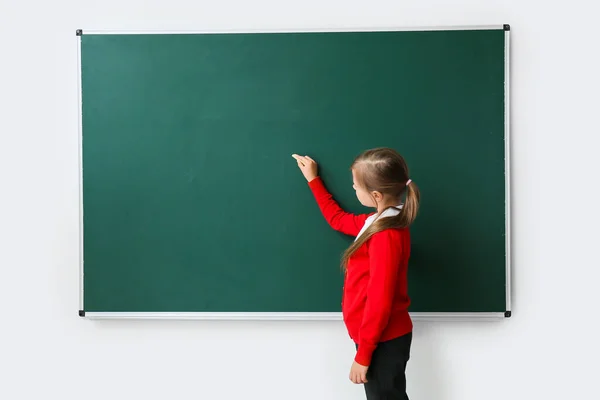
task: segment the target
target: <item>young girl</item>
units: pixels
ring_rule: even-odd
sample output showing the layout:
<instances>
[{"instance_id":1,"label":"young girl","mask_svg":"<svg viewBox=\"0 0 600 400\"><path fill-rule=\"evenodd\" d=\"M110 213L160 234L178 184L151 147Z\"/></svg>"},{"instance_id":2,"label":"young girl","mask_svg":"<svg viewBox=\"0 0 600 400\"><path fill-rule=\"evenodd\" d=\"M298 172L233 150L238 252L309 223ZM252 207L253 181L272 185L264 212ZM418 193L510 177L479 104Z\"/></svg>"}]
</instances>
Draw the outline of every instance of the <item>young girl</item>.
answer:
<instances>
[{"instance_id":1,"label":"young girl","mask_svg":"<svg viewBox=\"0 0 600 400\"><path fill-rule=\"evenodd\" d=\"M361 204L367 207L376 208L376 213L355 215L343 211L327 190L318 174L316 162L308 156L293 155L309 186L323 215L332 228L355 238L354 242L345 252L342 259L345 276L342 305L342 313L350 336L355 343L357 351L350 372L350 380L357 384L364 384L367 400L390 399L407 399L405 371L409 358L412 339L412 322L408 312L410 302L407 286L407 266L410 254L410 236L408 228L416 218L420 195L417 187L409 178L407 165L401 155L389 148L378 148L365 151L356 158L351 167L354 189Z\"/></svg>"}]
</instances>

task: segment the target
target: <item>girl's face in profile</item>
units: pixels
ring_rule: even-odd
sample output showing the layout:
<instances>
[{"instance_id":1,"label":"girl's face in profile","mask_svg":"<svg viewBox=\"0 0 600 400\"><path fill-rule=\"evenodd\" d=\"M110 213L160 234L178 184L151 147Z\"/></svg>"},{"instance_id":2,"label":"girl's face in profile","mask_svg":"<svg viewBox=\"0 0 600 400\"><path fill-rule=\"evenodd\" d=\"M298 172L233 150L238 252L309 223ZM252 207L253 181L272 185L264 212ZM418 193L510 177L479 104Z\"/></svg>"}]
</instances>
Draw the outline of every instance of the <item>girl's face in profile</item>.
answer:
<instances>
[{"instance_id":1,"label":"girl's face in profile","mask_svg":"<svg viewBox=\"0 0 600 400\"><path fill-rule=\"evenodd\" d=\"M353 184L353 188L359 201L363 206L368 207L376 208L377 206L373 198L369 192L362 188L356 183L357 181L354 168L352 170Z\"/></svg>"}]
</instances>

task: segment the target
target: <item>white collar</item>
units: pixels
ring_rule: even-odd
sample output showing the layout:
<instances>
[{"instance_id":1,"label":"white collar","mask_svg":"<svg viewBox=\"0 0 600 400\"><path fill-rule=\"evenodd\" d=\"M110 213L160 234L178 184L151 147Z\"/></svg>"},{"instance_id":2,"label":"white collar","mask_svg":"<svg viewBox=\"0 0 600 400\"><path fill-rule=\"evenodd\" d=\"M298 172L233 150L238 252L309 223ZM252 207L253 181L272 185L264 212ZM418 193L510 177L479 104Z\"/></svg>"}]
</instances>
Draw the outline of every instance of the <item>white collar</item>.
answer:
<instances>
[{"instance_id":1,"label":"white collar","mask_svg":"<svg viewBox=\"0 0 600 400\"><path fill-rule=\"evenodd\" d=\"M360 231L356 237L355 242L369 226L376 220L381 217L388 217L398 215L403 206L402 204L395 207L390 207L385 210L379 215L376 213L368 217Z\"/></svg>"}]
</instances>

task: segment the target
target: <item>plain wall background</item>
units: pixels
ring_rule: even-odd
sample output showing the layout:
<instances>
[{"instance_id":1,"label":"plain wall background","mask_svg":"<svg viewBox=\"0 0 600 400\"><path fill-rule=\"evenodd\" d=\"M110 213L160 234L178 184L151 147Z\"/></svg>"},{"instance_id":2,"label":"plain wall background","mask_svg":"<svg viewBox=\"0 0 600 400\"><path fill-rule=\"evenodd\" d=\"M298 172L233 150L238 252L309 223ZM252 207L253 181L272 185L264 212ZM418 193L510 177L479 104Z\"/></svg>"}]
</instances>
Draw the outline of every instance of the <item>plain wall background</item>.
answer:
<instances>
[{"instance_id":1,"label":"plain wall background","mask_svg":"<svg viewBox=\"0 0 600 400\"><path fill-rule=\"evenodd\" d=\"M411 399L459 400L600 398L598 386L598 294L598 209L599 83L598 6L590 1L549 2L516 0L326 1L225 0L203 1L182 0L22 1L0 0L0 303L2 319L0 346L0 399L40 399L56 395L63 399L179 399L348 400L364 398L363 388L350 383L347 378L354 351L341 322L281 322L116 321L94 322L78 318L78 191L76 53L75 29L137 29L166 30L385 27L399 26L512 24L512 114L514 303L513 318L500 322L433 322L416 324L412 359L408 372Z\"/></svg>"}]
</instances>

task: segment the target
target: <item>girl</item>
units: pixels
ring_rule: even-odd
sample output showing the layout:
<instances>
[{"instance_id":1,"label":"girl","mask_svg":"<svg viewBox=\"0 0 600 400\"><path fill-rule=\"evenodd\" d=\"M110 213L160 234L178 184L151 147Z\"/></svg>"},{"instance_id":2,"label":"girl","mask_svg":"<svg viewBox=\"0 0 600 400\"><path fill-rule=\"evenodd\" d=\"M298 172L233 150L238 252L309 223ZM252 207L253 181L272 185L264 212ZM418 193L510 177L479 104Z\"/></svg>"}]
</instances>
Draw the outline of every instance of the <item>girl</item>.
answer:
<instances>
[{"instance_id":1,"label":"girl","mask_svg":"<svg viewBox=\"0 0 600 400\"><path fill-rule=\"evenodd\" d=\"M409 299L407 285L407 266L410 254L410 237L408 228L416 218L420 196L417 186L409 179L407 166L401 155L389 148L376 148L364 152L355 159L351 167L353 186L358 199L363 206L375 208L376 212L370 214L354 215L343 211L327 190L318 173L317 163L308 156L293 155L310 188L323 215L332 228L355 238L353 243L342 256L342 266L345 272L342 306L343 317L350 336L356 345L356 352L350 373L350 380L357 384L364 384L367 400L392 399L407 399L405 371L409 358L412 339L412 321L408 313Z\"/></svg>"}]
</instances>

